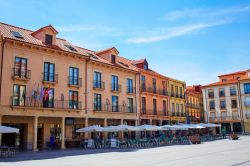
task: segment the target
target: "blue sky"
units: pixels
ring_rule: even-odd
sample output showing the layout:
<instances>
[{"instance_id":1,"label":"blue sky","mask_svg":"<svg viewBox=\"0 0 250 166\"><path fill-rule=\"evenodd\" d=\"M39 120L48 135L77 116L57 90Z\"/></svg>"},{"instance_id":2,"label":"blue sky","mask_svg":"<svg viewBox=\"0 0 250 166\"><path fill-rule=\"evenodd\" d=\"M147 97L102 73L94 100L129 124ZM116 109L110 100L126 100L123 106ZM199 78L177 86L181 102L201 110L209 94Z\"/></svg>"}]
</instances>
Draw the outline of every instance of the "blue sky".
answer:
<instances>
[{"instance_id":1,"label":"blue sky","mask_svg":"<svg viewBox=\"0 0 250 166\"><path fill-rule=\"evenodd\" d=\"M147 58L150 68L168 76L185 81L187 85L198 84L206 84L217 80L217 75L240 70L250 69L250 1L220 0L221 1L213 0L177 0L173 1L169 0L101 0L92 0L78 1L74 0L66 2L59 1L22 1L0 0L0 21L33 30L35 30L45 25L52 24L59 32L58 36L64 38L77 45L94 50L99 50L114 46L119 50L121 56L131 59Z\"/></svg>"}]
</instances>

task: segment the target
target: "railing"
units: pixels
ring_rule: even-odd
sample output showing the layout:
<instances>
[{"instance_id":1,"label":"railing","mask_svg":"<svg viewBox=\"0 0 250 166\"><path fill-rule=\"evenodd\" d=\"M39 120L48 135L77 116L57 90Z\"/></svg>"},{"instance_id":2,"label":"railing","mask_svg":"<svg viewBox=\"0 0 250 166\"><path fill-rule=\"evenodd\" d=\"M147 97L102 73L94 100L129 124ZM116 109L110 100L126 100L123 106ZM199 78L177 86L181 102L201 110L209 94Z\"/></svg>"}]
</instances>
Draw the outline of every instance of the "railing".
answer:
<instances>
[{"instance_id":1,"label":"railing","mask_svg":"<svg viewBox=\"0 0 250 166\"><path fill-rule=\"evenodd\" d=\"M41 98L41 101L38 97L37 99L34 97L26 97L22 102L19 97L13 97L12 95L11 100L11 106L20 107L27 107L44 108L48 108L65 109L82 109L82 105L81 102L72 100L57 100L43 101Z\"/></svg>"},{"instance_id":2,"label":"railing","mask_svg":"<svg viewBox=\"0 0 250 166\"><path fill-rule=\"evenodd\" d=\"M82 78L70 76L68 78L68 84L69 86L82 87Z\"/></svg>"},{"instance_id":3,"label":"railing","mask_svg":"<svg viewBox=\"0 0 250 166\"><path fill-rule=\"evenodd\" d=\"M250 107L250 102L246 102L245 100L244 104L246 107Z\"/></svg>"},{"instance_id":4,"label":"railing","mask_svg":"<svg viewBox=\"0 0 250 166\"><path fill-rule=\"evenodd\" d=\"M105 88L105 83L101 81L93 81L93 89L97 89L104 90Z\"/></svg>"},{"instance_id":5,"label":"railing","mask_svg":"<svg viewBox=\"0 0 250 166\"><path fill-rule=\"evenodd\" d=\"M119 84L117 85L111 84L111 92L121 92L121 85Z\"/></svg>"},{"instance_id":6,"label":"railing","mask_svg":"<svg viewBox=\"0 0 250 166\"><path fill-rule=\"evenodd\" d=\"M93 111L98 111L96 112L100 111L113 112L128 113L136 113L136 106L132 106L118 105L114 106L116 105L106 104L101 104L93 103Z\"/></svg>"},{"instance_id":7,"label":"railing","mask_svg":"<svg viewBox=\"0 0 250 166\"><path fill-rule=\"evenodd\" d=\"M210 98L214 98L214 94L208 94L209 99Z\"/></svg>"},{"instance_id":8,"label":"railing","mask_svg":"<svg viewBox=\"0 0 250 166\"><path fill-rule=\"evenodd\" d=\"M131 87L127 86L127 94L131 94L135 93L135 87Z\"/></svg>"},{"instance_id":9,"label":"railing","mask_svg":"<svg viewBox=\"0 0 250 166\"><path fill-rule=\"evenodd\" d=\"M236 92L230 92L230 96L236 96Z\"/></svg>"},{"instance_id":10,"label":"railing","mask_svg":"<svg viewBox=\"0 0 250 166\"><path fill-rule=\"evenodd\" d=\"M246 119L250 119L250 114L248 113L249 114L245 114L246 118Z\"/></svg>"},{"instance_id":11,"label":"railing","mask_svg":"<svg viewBox=\"0 0 250 166\"><path fill-rule=\"evenodd\" d=\"M219 97L225 97L225 93L219 93Z\"/></svg>"},{"instance_id":12,"label":"railing","mask_svg":"<svg viewBox=\"0 0 250 166\"><path fill-rule=\"evenodd\" d=\"M209 117L209 120L212 121L225 121L236 120L240 120L240 117L238 116L218 116L216 117Z\"/></svg>"},{"instance_id":13,"label":"railing","mask_svg":"<svg viewBox=\"0 0 250 166\"><path fill-rule=\"evenodd\" d=\"M187 108L188 107L195 108L199 109L201 107L199 105L191 103L186 103Z\"/></svg>"},{"instance_id":14,"label":"railing","mask_svg":"<svg viewBox=\"0 0 250 166\"><path fill-rule=\"evenodd\" d=\"M46 72L42 74L42 81L48 83L54 83L52 84L57 83L58 83L58 74L55 74L47 73Z\"/></svg>"},{"instance_id":15,"label":"railing","mask_svg":"<svg viewBox=\"0 0 250 166\"><path fill-rule=\"evenodd\" d=\"M158 94L162 95L167 96L169 95L168 91L166 89L162 89L151 86L147 86L144 84L142 84L141 87L141 92L146 92Z\"/></svg>"},{"instance_id":16,"label":"railing","mask_svg":"<svg viewBox=\"0 0 250 166\"><path fill-rule=\"evenodd\" d=\"M15 79L16 78L20 79L29 80L31 77L31 71L26 69L16 68L12 68L12 78Z\"/></svg>"},{"instance_id":17,"label":"railing","mask_svg":"<svg viewBox=\"0 0 250 166\"><path fill-rule=\"evenodd\" d=\"M147 114L146 109L142 108L140 113L142 114L146 114L146 112Z\"/></svg>"}]
</instances>

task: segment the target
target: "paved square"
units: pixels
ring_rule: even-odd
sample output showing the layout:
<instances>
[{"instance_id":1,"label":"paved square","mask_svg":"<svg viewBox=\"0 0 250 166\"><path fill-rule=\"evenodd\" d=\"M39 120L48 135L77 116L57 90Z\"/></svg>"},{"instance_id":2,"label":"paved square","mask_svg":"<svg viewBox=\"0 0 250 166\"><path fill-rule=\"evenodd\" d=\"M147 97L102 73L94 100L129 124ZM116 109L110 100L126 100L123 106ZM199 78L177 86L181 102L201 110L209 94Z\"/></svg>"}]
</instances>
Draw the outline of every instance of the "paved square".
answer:
<instances>
[{"instance_id":1,"label":"paved square","mask_svg":"<svg viewBox=\"0 0 250 166\"><path fill-rule=\"evenodd\" d=\"M177 165L186 166L184 165L211 166L236 165L250 165L250 136L241 136L240 140L234 141L226 139L227 140L221 140L203 143L199 145L181 145L169 146L146 149L113 150L112 151L102 150L81 150L49 151L45 151L34 153L29 152L18 154L16 158L12 159L2 160L0 164L2 166L39 166L79 166L88 165L117 166L127 165L132 166L134 165L139 166L162 165Z\"/></svg>"}]
</instances>

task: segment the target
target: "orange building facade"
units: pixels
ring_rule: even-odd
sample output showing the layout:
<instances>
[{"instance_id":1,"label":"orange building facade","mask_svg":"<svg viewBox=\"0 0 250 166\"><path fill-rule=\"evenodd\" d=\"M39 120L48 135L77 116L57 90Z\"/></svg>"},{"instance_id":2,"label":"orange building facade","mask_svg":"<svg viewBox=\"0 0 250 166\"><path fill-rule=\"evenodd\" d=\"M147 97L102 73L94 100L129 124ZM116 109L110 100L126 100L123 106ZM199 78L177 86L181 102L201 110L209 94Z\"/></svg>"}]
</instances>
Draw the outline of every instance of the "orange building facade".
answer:
<instances>
[{"instance_id":1,"label":"orange building facade","mask_svg":"<svg viewBox=\"0 0 250 166\"><path fill-rule=\"evenodd\" d=\"M76 129L93 125L99 125L103 126L125 124L131 125L148 124L162 125L167 124L171 124L171 121L180 122L185 122L184 109L180 113L170 111L171 96L169 90L171 78L169 78L149 69L148 64L146 60L135 61L124 58L119 55L119 51L115 47L99 51L94 51L76 46L66 40L57 37L58 31L51 25L32 31L6 24L0 23L0 46L1 55L0 62L1 66L0 81L0 124L8 126L12 126L20 129L20 133L16 138L11 134L5 134L0 137L0 142L6 144L17 144L21 150L31 150L35 151L50 147L63 149L68 147L79 146L80 141L85 138L90 138L92 134L82 134L76 133ZM185 84L181 82L178 82L182 88L181 97L174 96L173 102L177 102L185 103L185 99L183 100ZM107 138L109 134L105 133L100 136ZM123 139L123 133L119 133L118 136Z\"/></svg>"}]
</instances>

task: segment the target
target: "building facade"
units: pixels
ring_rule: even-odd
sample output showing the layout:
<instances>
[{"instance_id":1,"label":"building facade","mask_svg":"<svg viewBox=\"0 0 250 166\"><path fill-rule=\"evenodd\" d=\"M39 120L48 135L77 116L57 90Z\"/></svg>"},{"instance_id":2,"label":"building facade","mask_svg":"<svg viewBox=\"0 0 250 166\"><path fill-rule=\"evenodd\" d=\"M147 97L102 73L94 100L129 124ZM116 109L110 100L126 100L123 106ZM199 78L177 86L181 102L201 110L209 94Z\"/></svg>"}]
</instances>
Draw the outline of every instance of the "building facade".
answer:
<instances>
[{"instance_id":1,"label":"building facade","mask_svg":"<svg viewBox=\"0 0 250 166\"><path fill-rule=\"evenodd\" d=\"M187 119L188 123L199 123L204 122L204 118L203 101L202 94L201 85L196 85L192 86L187 86L186 91L186 109Z\"/></svg>"},{"instance_id":2,"label":"building facade","mask_svg":"<svg viewBox=\"0 0 250 166\"><path fill-rule=\"evenodd\" d=\"M15 138L13 134L5 134L0 136L0 142L6 145L11 145L15 144L22 150L35 150L47 148L59 148L63 149L67 147L78 146L82 139L93 137L91 134L82 134L76 133L76 129L93 125L99 125L104 126L126 124L130 125L149 124L160 125L177 123L186 121L185 114L185 99L184 95L185 87L185 82L180 81L169 78L149 69L148 64L146 60L129 60L120 56L118 50L114 47L99 51L94 51L76 46L66 40L57 37L58 32L53 26L49 25L34 31L29 30L2 23L0 23L0 49L1 55L0 62L1 66L0 79L0 124L7 126L12 126L20 129L20 133ZM100 136L106 139L109 134L105 133ZM120 133L116 136L123 138L123 133ZM174 104L172 109L170 104Z\"/></svg>"},{"instance_id":3,"label":"building facade","mask_svg":"<svg viewBox=\"0 0 250 166\"><path fill-rule=\"evenodd\" d=\"M186 123L186 115L185 104L186 102L185 97L185 93L186 83L182 81L177 80L172 78L169 79L168 87L170 94L170 120L171 124L180 123Z\"/></svg>"},{"instance_id":4,"label":"building facade","mask_svg":"<svg viewBox=\"0 0 250 166\"><path fill-rule=\"evenodd\" d=\"M203 94L204 109L205 113L205 118L207 122L218 123L222 124L222 128L225 128L227 132L248 132L248 117L247 119L248 111L248 85L247 83L249 79L249 70L245 70L247 71L243 71L222 75L219 76L219 82L214 83L204 86L202 90Z\"/></svg>"}]
</instances>

